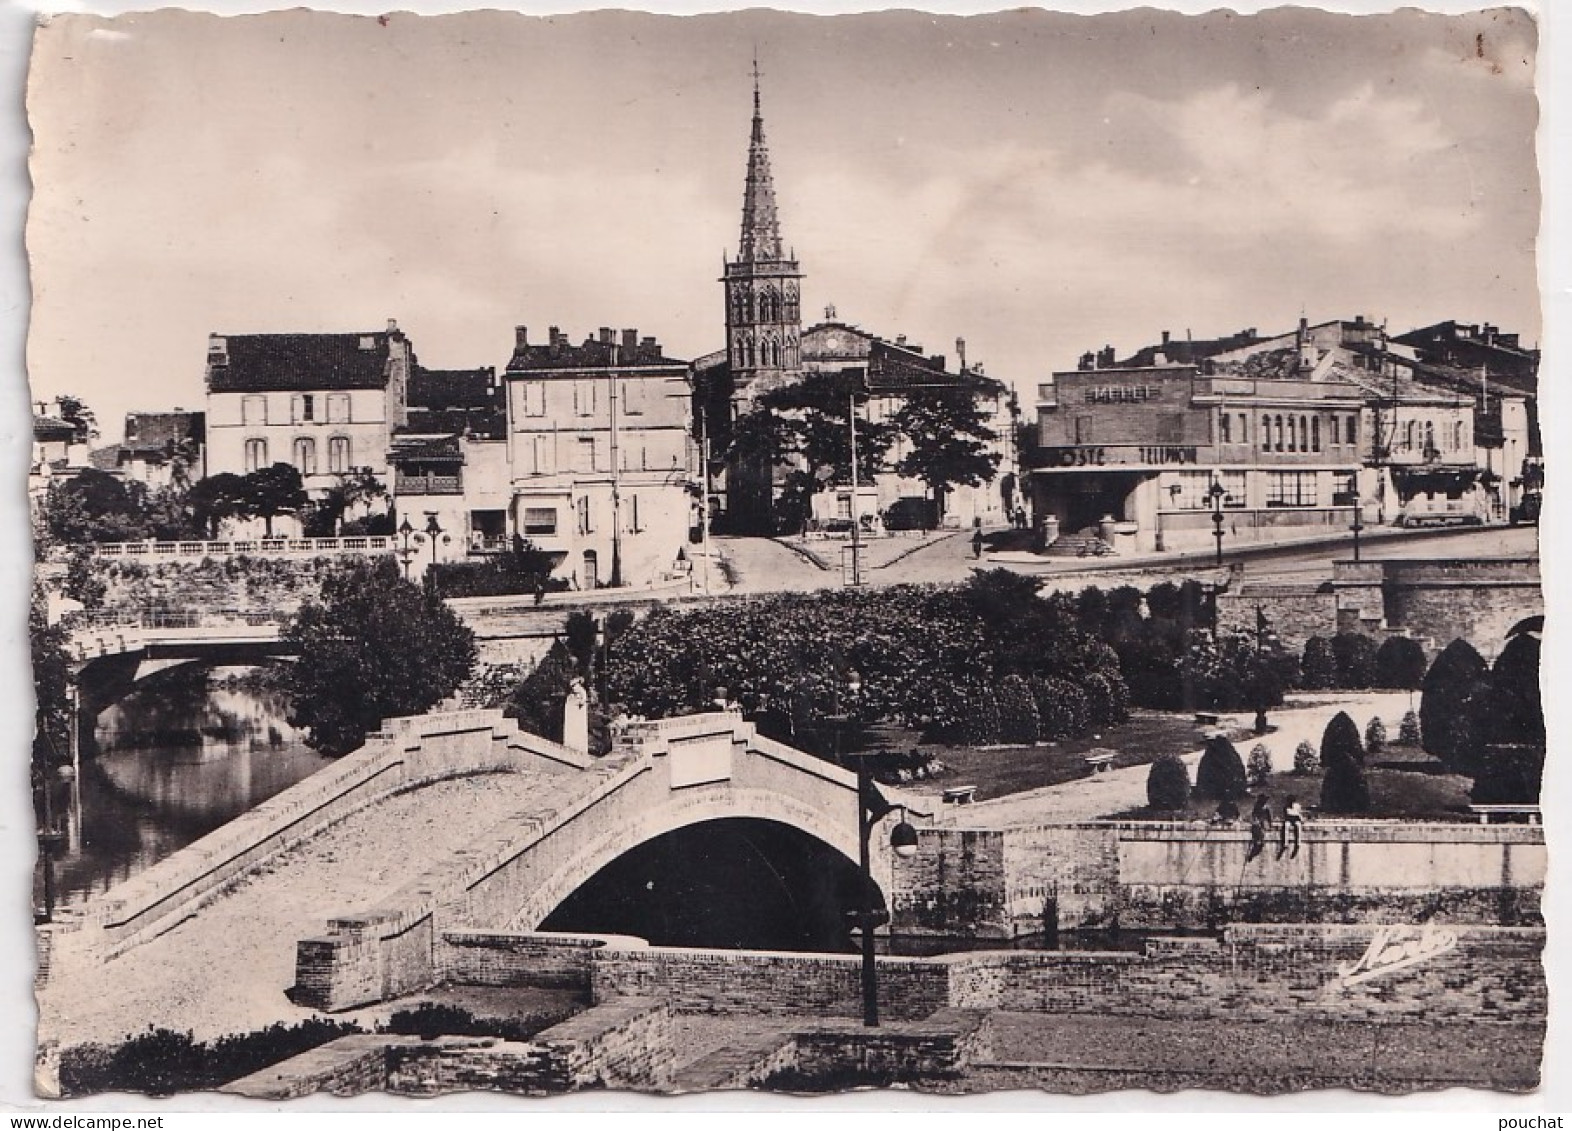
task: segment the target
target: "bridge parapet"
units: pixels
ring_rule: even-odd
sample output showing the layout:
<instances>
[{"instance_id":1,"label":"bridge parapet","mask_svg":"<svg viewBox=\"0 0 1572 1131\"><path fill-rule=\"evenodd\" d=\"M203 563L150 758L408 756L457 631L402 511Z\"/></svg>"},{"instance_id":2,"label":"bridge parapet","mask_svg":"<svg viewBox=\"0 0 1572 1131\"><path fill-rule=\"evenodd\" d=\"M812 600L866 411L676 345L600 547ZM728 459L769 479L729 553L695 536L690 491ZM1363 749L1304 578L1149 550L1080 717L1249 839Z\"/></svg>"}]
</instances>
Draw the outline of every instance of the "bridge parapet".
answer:
<instances>
[{"instance_id":1,"label":"bridge parapet","mask_svg":"<svg viewBox=\"0 0 1572 1131\"><path fill-rule=\"evenodd\" d=\"M723 819L764 820L793 827L857 861L859 807L856 775L761 735L734 710L631 724L614 751L581 774L551 782L508 818L476 836L473 844L387 895L370 910L332 918L324 935L300 941L297 951L297 1000L321 1009L342 1010L419 989L438 978L440 940L450 931L534 931L573 892L613 861L649 841L680 828ZM874 881L889 891L894 864L885 829L874 834Z\"/></svg>"}]
</instances>

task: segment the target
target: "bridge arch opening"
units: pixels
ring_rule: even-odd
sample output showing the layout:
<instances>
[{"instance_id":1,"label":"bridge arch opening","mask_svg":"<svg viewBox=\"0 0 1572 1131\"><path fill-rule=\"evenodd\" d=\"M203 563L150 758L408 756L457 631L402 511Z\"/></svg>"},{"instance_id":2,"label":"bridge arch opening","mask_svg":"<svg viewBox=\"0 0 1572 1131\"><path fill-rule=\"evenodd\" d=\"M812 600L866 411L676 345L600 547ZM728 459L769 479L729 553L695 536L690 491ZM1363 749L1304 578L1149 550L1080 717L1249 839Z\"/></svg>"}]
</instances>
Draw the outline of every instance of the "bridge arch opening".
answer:
<instances>
[{"instance_id":1,"label":"bridge arch opening","mask_svg":"<svg viewBox=\"0 0 1572 1131\"><path fill-rule=\"evenodd\" d=\"M722 818L688 825L645 842L603 867L541 922L541 931L626 934L641 937L658 946L814 952L850 952L856 948L846 915L863 903L866 882L855 864L831 846L790 825L754 818ZM874 884L872 893L880 906L884 900Z\"/></svg>"}]
</instances>

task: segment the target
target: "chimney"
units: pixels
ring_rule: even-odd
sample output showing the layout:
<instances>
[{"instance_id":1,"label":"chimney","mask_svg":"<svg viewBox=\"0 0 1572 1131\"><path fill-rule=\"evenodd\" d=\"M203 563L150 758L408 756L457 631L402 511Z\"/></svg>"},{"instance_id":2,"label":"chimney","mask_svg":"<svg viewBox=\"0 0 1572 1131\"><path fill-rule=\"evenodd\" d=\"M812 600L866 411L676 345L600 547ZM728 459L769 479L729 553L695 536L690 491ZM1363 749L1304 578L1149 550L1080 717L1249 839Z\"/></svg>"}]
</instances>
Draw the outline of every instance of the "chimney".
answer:
<instances>
[{"instance_id":1,"label":"chimney","mask_svg":"<svg viewBox=\"0 0 1572 1131\"><path fill-rule=\"evenodd\" d=\"M1170 344L1170 331L1165 329L1161 334L1161 341L1163 346L1166 347Z\"/></svg>"},{"instance_id":2,"label":"chimney","mask_svg":"<svg viewBox=\"0 0 1572 1131\"><path fill-rule=\"evenodd\" d=\"M559 347L562 343L562 335L559 327L555 326L549 326L549 344L554 349Z\"/></svg>"},{"instance_id":3,"label":"chimney","mask_svg":"<svg viewBox=\"0 0 1572 1131\"><path fill-rule=\"evenodd\" d=\"M967 367L966 350L966 342L963 336L955 338L955 347L958 358L958 367L960 371L964 373Z\"/></svg>"},{"instance_id":4,"label":"chimney","mask_svg":"<svg viewBox=\"0 0 1572 1131\"><path fill-rule=\"evenodd\" d=\"M399 333L399 328L396 319L390 318L387 321L387 333L391 335L395 335Z\"/></svg>"},{"instance_id":5,"label":"chimney","mask_svg":"<svg viewBox=\"0 0 1572 1131\"><path fill-rule=\"evenodd\" d=\"M638 340L638 333L636 329L622 329L621 336L622 351L629 360L633 359L636 355Z\"/></svg>"}]
</instances>

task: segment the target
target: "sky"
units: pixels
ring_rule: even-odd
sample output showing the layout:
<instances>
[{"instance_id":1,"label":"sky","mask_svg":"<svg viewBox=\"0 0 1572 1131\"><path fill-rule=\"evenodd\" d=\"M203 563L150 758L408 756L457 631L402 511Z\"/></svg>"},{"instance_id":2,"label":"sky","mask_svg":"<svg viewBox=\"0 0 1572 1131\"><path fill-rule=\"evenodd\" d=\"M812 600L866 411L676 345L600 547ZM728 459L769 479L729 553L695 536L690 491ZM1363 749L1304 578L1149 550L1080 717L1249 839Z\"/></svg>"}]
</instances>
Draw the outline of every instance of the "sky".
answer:
<instances>
[{"instance_id":1,"label":"sky","mask_svg":"<svg viewBox=\"0 0 1572 1131\"><path fill-rule=\"evenodd\" d=\"M1540 206L1535 150L1535 26L1522 14L1352 16L1305 10L1197 17L1152 11L1086 16L1030 11L967 17L914 12L822 17L769 11L681 17L621 12L541 17L502 12L377 18L307 12L226 18L192 13L53 17L36 35L29 95L34 195L26 229L35 290L26 358L35 400L67 391L86 398L113 440L127 411L199 406L208 333L364 331L396 318L429 368L504 367L518 323L540 338L554 324L578 339L604 325L656 335L674 357L693 358L722 345L721 262L737 245L756 51L783 236L802 262L806 321L833 304L840 319L950 355L964 336L969 359L1023 389L1105 343L1125 354L1170 332L1205 337L1364 314L1399 331L1448 318L1497 324L1536 344L1541 332L1534 254Z\"/></svg>"}]
</instances>

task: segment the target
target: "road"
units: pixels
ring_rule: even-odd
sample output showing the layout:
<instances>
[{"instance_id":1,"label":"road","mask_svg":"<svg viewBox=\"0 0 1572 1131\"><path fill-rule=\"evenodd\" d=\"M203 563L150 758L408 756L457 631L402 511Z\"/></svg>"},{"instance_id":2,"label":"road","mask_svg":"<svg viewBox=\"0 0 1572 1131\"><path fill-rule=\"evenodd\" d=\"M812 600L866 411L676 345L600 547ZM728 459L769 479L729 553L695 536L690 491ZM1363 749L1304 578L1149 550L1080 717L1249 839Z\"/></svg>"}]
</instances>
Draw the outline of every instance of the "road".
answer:
<instances>
[{"instance_id":1,"label":"road","mask_svg":"<svg viewBox=\"0 0 1572 1131\"><path fill-rule=\"evenodd\" d=\"M732 593L802 591L843 585L840 569L824 569L779 542L757 538L716 538L716 547L739 576ZM1538 556L1538 529L1530 526L1463 530L1444 534L1366 539L1361 546L1362 559L1521 556ZM976 568L989 568L989 562L975 560L965 531L906 550L895 542L868 550L867 584L954 583L966 580ZM1352 545L1347 541L1331 546L1289 547L1282 550L1250 553L1246 558L1246 579L1282 582L1327 580L1332 576L1332 562L1352 558ZM1129 565L1143 574L1192 574L1210 569L1210 562L1167 565L1147 557ZM1119 559L1105 559L1091 566L1085 561L1065 561L1065 571L1081 576L1103 567L1117 572ZM840 543L825 543L820 558L831 563L839 561Z\"/></svg>"}]
</instances>

